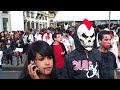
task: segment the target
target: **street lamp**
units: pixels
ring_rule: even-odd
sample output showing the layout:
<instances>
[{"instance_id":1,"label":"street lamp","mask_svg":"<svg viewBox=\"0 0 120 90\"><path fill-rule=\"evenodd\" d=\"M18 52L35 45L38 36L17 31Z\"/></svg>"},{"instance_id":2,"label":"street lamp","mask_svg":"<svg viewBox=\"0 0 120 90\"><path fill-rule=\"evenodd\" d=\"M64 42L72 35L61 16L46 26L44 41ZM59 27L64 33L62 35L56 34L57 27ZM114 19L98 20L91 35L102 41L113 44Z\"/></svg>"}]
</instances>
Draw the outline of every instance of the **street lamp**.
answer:
<instances>
[{"instance_id":1,"label":"street lamp","mask_svg":"<svg viewBox=\"0 0 120 90\"><path fill-rule=\"evenodd\" d=\"M28 30L27 25L27 19L28 18L24 17L24 27L26 32Z\"/></svg>"},{"instance_id":2,"label":"street lamp","mask_svg":"<svg viewBox=\"0 0 120 90\"><path fill-rule=\"evenodd\" d=\"M111 15L111 11L109 11L109 31L110 29L110 23Z\"/></svg>"}]
</instances>

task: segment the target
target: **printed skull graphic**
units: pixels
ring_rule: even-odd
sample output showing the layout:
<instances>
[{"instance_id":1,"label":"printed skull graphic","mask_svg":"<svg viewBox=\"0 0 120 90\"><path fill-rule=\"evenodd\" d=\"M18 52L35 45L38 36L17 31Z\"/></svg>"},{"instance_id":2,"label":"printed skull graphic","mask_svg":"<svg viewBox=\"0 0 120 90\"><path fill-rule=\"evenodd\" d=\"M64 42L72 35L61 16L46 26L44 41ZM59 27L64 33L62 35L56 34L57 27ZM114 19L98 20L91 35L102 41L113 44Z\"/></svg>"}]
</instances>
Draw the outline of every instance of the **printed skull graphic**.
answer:
<instances>
[{"instance_id":1,"label":"printed skull graphic","mask_svg":"<svg viewBox=\"0 0 120 90\"><path fill-rule=\"evenodd\" d=\"M86 19L84 19L82 23L78 28L77 33L77 35L81 44L86 50L91 51L92 50L95 38L95 34L94 29L92 26L92 23L90 22Z\"/></svg>"}]
</instances>

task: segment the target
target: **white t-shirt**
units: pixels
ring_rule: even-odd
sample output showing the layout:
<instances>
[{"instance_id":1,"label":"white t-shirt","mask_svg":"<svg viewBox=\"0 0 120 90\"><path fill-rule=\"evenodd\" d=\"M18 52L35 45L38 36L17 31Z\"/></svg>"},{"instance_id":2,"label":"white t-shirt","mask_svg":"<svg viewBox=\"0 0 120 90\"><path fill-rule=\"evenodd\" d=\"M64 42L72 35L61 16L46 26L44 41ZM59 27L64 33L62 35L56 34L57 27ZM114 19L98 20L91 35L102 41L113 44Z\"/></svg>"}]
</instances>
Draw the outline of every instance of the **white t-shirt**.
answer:
<instances>
[{"instance_id":1,"label":"white t-shirt","mask_svg":"<svg viewBox=\"0 0 120 90\"><path fill-rule=\"evenodd\" d=\"M116 61L118 61L118 48L117 43L114 37L112 40L111 38L111 42L112 48L109 49L109 51L111 51L116 57Z\"/></svg>"},{"instance_id":2,"label":"white t-shirt","mask_svg":"<svg viewBox=\"0 0 120 90\"><path fill-rule=\"evenodd\" d=\"M34 36L36 41L41 40L42 40L42 35L41 34L37 34L36 32L35 36Z\"/></svg>"},{"instance_id":3,"label":"white t-shirt","mask_svg":"<svg viewBox=\"0 0 120 90\"><path fill-rule=\"evenodd\" d=\"M1 61L3 57L3 51L0 51L0 66L2 63L2 61Z\"/></svg>"},{"instance_id":4,"label":"white t-shirt","mask_svg":"<svg viewBox=\"0 0 120 90\"><path fill-rule=\"evenodd\" d=\"M27 39L28 35L24 35L23 38L24 44L27 44Z\"/></svg>"},{"instance_id":5,"label":"white t-shirt","mask_svg":"<svg viewBox=\"0 0 120 90\"><path fill-rule=\"evenodd\" d=\"M67 52L68 52L68 46L70 46L70 44L68 40L64 38L63 38L61 42L62 43L63 43L65 47Z\"/></svg>"},{"instance_id":6,"label":"white t-shirt","mask_svg":"<svg viewBox=\"0 0 120 90\"><path fill-rule=\"evenodd\" d=\"M33 41L34 43L34 37L31 33L28 38L29 41L30 39L30 45Z\"/></svg>"},{"instance_id":7,"label":"white t-shirt","mask_svg":"<svg viewBox=\"0 0 120 90\"><path fill-rule=\"evenodd\" d=\"M74 40L70 35L68 38L70 45L71 47L72 45L72 51L76 49L75 48Z\"/></svg>"},{"instance_id":8,"label":"white t-shirt","mask_svg":"<svg viewBox=\"0 0 120 90\"><path fill-rule=\"evenodd\" d=\"M68 25L64 25L64 29L67 30L69 25L67 24Z\"/></svg>"},{"instance_id":9,"label":"white t-shirt","mask_svg":"<svg viewBox=\"0 0 120 90\"><path fill-rule=\"evenodd\" d=\"M49 37L51 38L47 39L46 36L47 38L47 34L46 32L43 36L43 41L46 41L50 46L53 42L52 35L50 32Z\"/></svg>"}]
</instances>

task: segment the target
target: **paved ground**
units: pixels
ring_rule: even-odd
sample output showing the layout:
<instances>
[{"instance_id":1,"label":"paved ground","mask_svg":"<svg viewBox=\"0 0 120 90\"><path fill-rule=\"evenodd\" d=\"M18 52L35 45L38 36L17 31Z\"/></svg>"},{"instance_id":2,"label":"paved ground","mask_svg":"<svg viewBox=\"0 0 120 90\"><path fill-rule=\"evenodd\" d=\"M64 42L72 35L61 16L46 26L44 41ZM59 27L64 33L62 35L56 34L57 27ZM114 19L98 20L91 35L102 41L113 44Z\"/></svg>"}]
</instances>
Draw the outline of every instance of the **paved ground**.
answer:
<instances>
[{"instance_id":1,"label":"paved ground","mask_svg":"<svg viewBox=\"0 0 120 90\"><path fill-rule=\"evenodd\" d=\"M20 65L16 66L17 65L17 61L15 56L13 56L13 65L9 64L5 65L7 64L2 64L2 71L21 71L23 67L27 57L27 55L25 54L22 55L23 62L22 64L20 58L19 60L19 64Z\"/></svg>"},{"instance_id":2,"label":"paved ground","mask_svg":"<svg viewBox=\"0 0 120 90\"><path fill-rule=\"evenodd\" d=\"M1 64L4 66L14 66L18 67L16 66L17 64L17 61L15 56L13 56L13 65L10 64L10 63L6 65L7 64ZM20 65L17 66L22 66L21 65L23 66L25 61L26 61L27 55L24 53L22 56L23 63L21 64L21 61L19 57L19 63ZM9 60L9 62L10 62L10 61Z\"/></svg>"},{"instance_id":3,"label":"paved ground","mask_svg":"<svg viewBox=\"0 0 120 90\"><path fill-rule=\"evenodd\" d=\"M21 71L4 71L0 70L0 79L19 79L19 77L21 73Z\"/></svg>"},{"instance_id":4,"label":"paved ground","mask_svg":"<svg viewBox=\"0 0 120 90\"><path fill-rule=\"evenodd\" d=\"M13 65L9 64L8 65L4 64L2 65L2 69L0 69L0 79L19 79L20 73L21 73L21 69L22 69L26 60L27 56L28 55L24 54L22 55L23 63L24 64L21 64L21 60L19 58L19 62L20 64L21 65L17 66L16 67L17 63L16 57L13 56Z\"/></svg>"}]
</instances>

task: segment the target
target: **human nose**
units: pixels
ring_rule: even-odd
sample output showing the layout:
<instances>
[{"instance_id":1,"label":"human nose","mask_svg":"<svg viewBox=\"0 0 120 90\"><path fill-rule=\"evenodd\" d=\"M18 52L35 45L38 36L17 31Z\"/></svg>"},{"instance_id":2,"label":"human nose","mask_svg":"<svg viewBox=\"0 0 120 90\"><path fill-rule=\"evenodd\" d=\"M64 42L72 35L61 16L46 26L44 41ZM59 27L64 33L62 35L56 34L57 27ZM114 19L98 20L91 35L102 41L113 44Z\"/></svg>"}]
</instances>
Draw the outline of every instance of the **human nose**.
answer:
<instances>
[{"instance_id":1,"label":"human nose","mask_svg":"<svg viewBox=\"0 0 120 90\"><path fill-rule=\"evenodd\" d=\"M108 42L110 45L112 43L110 39Z\"/></svg>"},{"instance_id":2,"label":"human nose","mask_svg":"<svg viewBox=\"0 0 120 90\"><path fill-rule=\"evenodd\" d=\"M45 64L50 64L50 63L48 58L45 58Z\"/></svg>"}]
</instances>

